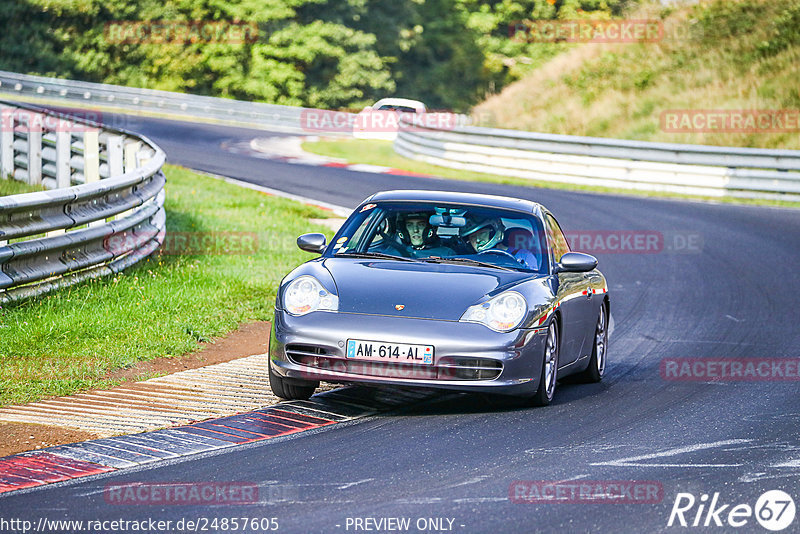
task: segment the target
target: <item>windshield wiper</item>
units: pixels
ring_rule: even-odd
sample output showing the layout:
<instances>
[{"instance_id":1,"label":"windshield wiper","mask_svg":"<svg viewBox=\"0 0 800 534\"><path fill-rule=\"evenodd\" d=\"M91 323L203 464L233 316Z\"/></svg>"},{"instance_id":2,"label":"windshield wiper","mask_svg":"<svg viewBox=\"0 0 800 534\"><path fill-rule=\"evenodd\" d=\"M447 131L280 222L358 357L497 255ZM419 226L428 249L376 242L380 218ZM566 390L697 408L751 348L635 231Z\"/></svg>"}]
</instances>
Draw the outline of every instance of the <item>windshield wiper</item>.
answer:
<instances>
[{"instance_id":1,"label":"windshield wiper","mask_svg":"<svg viewBox=\"0 0 800 534\"><path fill-rule=\"evenodd\" d=\"M467 263L473 265L511 271L516 270L511 268L477 260L469 258L457 257L444 257L433 256L426 258L421 258L417 261L421 261L433 263Z\"/></svg>"},{"instance_id":2,"label":"windshield wiper","mask_svg":"<svg viewBox=\"0 0 800 534\"><path fill-rule=\"evenodd\" d=\"M346 256L350 257L371 258L389 259L393 260L404 261L417 261L417 260L410 258L377 252L346 252L339 254L335 254L335 256Z\"/></svg>"}]
</instances>

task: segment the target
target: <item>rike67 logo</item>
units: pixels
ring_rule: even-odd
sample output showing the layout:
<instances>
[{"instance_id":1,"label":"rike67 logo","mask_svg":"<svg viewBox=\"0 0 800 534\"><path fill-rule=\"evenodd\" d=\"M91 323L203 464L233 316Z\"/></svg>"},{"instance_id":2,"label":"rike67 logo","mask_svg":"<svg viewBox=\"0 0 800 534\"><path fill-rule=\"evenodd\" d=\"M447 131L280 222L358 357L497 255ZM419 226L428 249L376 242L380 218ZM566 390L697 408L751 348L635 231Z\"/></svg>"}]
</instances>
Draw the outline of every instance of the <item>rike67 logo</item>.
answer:
<instances>
[{"instance_id":1,"label":"rike67 logo","mask_svg":"<svg viewBox=\"0 0 800 534\"><path fill-rule=\"evenodd\" d=\"M755 506L745 503L736 504L724 503L720 498L718 491L711 496L704 494L697 498L692 493L678 493L670 514L667 526L698 527L731 527L736 528L747 527L748 532L755 530L753 519L764 528L771 531L782 531L794 522L796 511L794 500L788 493L780 490L772 490L764 493L755 501Z\"/></svg>"}]
</instances>

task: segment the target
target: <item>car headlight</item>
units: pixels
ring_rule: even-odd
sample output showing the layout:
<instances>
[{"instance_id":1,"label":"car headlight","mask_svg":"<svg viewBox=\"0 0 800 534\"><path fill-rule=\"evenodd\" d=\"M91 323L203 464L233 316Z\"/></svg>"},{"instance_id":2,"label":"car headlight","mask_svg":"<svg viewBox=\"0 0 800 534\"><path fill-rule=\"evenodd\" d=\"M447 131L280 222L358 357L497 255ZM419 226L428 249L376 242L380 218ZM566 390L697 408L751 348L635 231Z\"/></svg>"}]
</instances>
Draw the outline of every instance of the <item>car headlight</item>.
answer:
<instances>
[{"instance_id":1,"label":"car headlight","mask_svg":"<svg viewBox=\"0 0 800 534\"><path fill-rule=\"evenodd\" d=\"M308 275L303 275L294 280L286 287L283 297L284 308L292 315L300 316L315 311L338 311L338 296L327 291L320 282L312 276Z\"/></svg>"},{"instance_id":2,"label":"car headlight","mask_svg":"<svg viewBox=\"0 0 800 534\"><path fill-rule=\"evenodd\" d=\"M524 298L520 293L513 291L507 291L488 300L482 304L474 305L467 309L459 321L481 323L495 331L506 332L518 327L527 314L527 304Z\"/></svg>"}]
</instances>

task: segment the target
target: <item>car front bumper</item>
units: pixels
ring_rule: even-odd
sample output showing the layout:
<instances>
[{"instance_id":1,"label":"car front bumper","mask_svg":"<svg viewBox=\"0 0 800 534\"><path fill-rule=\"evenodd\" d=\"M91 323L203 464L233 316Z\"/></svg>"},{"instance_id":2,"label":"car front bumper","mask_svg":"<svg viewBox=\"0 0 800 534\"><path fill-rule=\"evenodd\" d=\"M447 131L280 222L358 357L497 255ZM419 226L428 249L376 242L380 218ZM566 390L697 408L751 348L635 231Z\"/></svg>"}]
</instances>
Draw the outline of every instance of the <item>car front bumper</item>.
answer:
<instances>
[{"instance_id":1,"label":"car front bumper","mask_svg":"<svg viewBox=\"0 0 800 534\"><path fill-rule=\"evenodd\" d=\"M518 329L508 333L495 332L480 324L436 320L317 311L297 318L282 310L276 309L270 341L270 358L273 372L284 378L301 380L429 387L467 391L481 391L500 394L533 395L538 388L547 330L545 326L535 329ZM378 342L429 345L434 345L433 365L404 364L358 360L346 357L347 339L373 340Z\"/></svg>"}]
</instances>

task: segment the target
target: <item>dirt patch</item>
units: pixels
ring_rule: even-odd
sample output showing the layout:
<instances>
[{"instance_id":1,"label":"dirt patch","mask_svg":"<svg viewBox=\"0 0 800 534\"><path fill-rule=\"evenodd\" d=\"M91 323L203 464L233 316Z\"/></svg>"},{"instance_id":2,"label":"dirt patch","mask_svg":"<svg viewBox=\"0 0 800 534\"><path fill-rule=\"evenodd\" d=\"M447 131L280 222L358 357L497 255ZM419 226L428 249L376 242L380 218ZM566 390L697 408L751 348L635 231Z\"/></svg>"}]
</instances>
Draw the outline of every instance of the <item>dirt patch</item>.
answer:
<instances>
[{"instance_id":1,"label":"dirt patch","mask_svg":"<svg viewBox=\"0 0 800 534\"><path fill-rule=\"evenodd\" d=\"M177 357L162 357L151 360L139 362L128 368L116 370L108 374L105 378L115 380L124 380L126 385L134 382L140 377L144 376L148 378L158 375L164 375L224 362L243 357L267 352L271 326L270 322L264 321L242 325L235 331L222 338L217 338L209 342L199 344L200 350L194 353Z\"/></svg>"},{"instance_id":2,"label":"dirt patch","mask_svg":"<svg viewBox=\"0 0 800 534\"><path fill-rule=\"evenodd\" d=\"M94 434L80 430L61 427L22 423L17 423L0 421L0 457L22 452L58 445L83 441L96 438Z\"/></svg>"},{"instance_id":3,"label":"dirt patch","mask_svg":"<svg viewBox=\"0 0 800 534\"><path fill-rule=\"evenodd\" d=\"M163 375L225 362L239 358L267 352L271 324L267 322L256 322L242 325L237 330L224 337L215 339L207 343L200 343L200 351L184 356L167 358L163 357L140 362L129 368L117 370L108 374L105 378L123 380L126 385L134 384L139 376L147 378L157 375ZM27 451L58 445L84 441L99 437L89 432L67 427L0 421L0 457Z\"/></svg>"}]
</instances>

